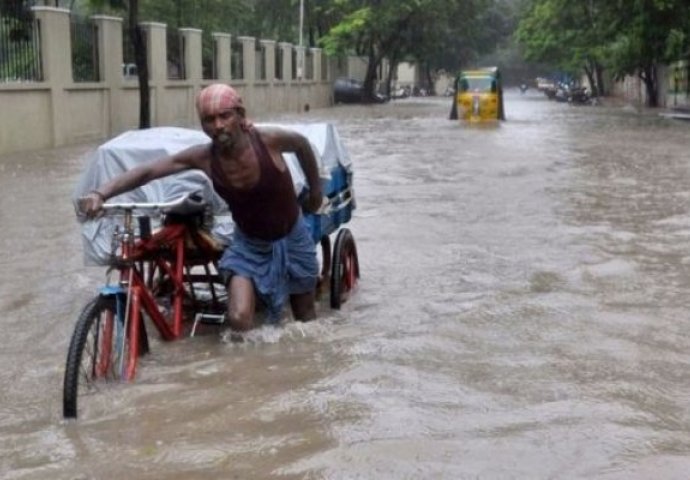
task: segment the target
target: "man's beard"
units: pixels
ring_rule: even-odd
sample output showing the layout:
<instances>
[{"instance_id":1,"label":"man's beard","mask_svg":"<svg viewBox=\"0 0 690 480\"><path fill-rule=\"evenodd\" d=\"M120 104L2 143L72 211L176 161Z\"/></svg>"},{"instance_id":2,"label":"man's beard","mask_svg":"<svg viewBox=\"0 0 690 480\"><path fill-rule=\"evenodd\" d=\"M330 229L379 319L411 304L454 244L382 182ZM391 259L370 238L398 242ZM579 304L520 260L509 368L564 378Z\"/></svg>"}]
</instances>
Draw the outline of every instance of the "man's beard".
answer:
<instances>
[{"instance_id":1,"label":"man's beard","mask_svg":"<svg viewBox=\"0 0 690 480\"><path fill-rule=\"evenodd\" d=\"M235 143L233 136L226 132L220 132L215 138L216 143L220 149L225 150L230 150Z\"/></svg>"}]
</instances>

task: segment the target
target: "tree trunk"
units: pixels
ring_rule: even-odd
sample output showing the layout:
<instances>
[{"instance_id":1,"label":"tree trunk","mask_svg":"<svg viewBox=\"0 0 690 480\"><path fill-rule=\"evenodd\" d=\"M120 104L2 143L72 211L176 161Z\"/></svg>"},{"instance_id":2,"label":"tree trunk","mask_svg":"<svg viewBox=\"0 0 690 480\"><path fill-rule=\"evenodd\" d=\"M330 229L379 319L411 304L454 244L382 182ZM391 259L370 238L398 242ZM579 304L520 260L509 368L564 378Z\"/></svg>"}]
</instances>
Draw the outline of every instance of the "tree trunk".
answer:
<instances>
[{"instance_id":1,"label":"tree trunk","mask_svg":"<svg viewBox=\"0 0 690 480\"><path fill-rule=\"evenodd\" d=\"M588 60L585 65L584 68L591 90L591 96L594 97L598 96L599 89L596 82L595 73L595 69L591 60Z\"/></svg>"},{"instance_id":2,"label":"tree trunk","mask_svg":"<svg viewBox=\"0 0 690 480\"><path fill-rule=\"evenodd\" d=\"M390 67L388 73L386 77L386 94L388 98L392 98L391 88L394 72L396 70L398 63L393 56L390 61Z\"/></svg>"},{"instance_id":3,"label":"tree trunk","mask_svg":"<svg viewBox=\"0 0 690 480\"><path fill-rule=\"evenodd\" d=\"M646 94L646 106L651 107L658 107L658 90L656 68L654 65L646 67L641 71L640 76L644 83Z\"/></svg>"},{"instance_id":4,"label":"tree trunk","mask_svg":"<svg viewBox=\"0 0 690 480\"><path fill-rule=\"evenodd\" d=\"M133 45L138 78L140 102L139 117L139 128L142 129L150 128L151 124L150 115L150 101L149 78L147 59L146 43L144 40L144 33L139 25L138 18L138 13L139 7L138 0L130 0L129 5L128 20L130 37Z\"/></svg>"},{"instance_id":5,"label":"tree trunk","mask_svg":"<svg viewBox=\"0 0 690 480\"><path fill-rule=\"evenodd\" d=\"M600 96L606 96L608 93L605 83L603 74L604 70L602 66L597 62L595 62L595 71L598 94Z\"/></svg>"},{"instance_id":6,"label":"tree trunk","mask_svg":"<svg viewBox=\"0 0 690 480\"><path fill-rule=\"evenodd\" d=\"M427 89L427 95L436 95L435 88L435 84L430 65L425 62L424 65L424 71L426 79Z\"/></svg>"},{"instance_id":7,"label":"tree trunk","mask_svg":"<svg viewBox=\"0 0 690 480\"><path fill-rule=\"evenodd\" d=\"M374 89L377 76L377 72L380 62L375 53L375 48L372 41L369 47L367 70L364 81L363 88L365 97L362 101L369 103L374 102Z\"/></svg>"}]
</instances>

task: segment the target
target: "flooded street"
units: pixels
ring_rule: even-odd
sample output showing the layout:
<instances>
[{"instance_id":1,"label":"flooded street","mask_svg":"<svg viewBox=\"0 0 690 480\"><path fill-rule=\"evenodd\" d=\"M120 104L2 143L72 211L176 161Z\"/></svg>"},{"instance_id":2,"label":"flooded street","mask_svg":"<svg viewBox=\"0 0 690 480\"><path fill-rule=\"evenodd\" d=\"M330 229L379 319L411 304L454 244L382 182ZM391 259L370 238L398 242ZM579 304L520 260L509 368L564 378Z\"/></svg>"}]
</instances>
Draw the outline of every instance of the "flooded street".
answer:
<instances>
[{"instance_id":1,"label":"flooded street","mask_svg":"<svg viewBox=\"0 0 690 480\"><path fill-rule=\"evenodd\" d=\"M212 334L167 344L154 342L151 355L143 359L136 382L107 389L99 406L75 422L62 421L62 382L69 339L78 314L103 281L103 268L83 266L79 232L69 199L91 145L0 157L0 360L0 477L4 479L465 479L687 479L690 460L690 124L620 106L576 107L550 102L538 92L506 92L506 121L497 127L464 128L448 119L449 98L409 99L377 106L345 106L309 112L307 121L333 121L354 162L357 210L348 225L357 241L362 278L357 291L339 312L320 304L318 321L263 330L260 343L231 344ZM305 121L305 116L286 116L256 121Z\"/></svg>"}]
</instances>

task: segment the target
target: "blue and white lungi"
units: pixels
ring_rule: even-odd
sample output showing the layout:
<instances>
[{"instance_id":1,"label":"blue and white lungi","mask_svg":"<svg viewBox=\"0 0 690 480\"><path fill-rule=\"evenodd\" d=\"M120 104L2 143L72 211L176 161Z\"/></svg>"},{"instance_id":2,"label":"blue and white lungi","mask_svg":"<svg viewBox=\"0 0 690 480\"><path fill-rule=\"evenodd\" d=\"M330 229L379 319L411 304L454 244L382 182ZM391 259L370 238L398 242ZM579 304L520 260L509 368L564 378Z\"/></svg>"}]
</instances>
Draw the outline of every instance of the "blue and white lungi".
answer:
<instances>
[{"instance_id":1,"label":"blue and white lungi","mask_svg":"<svg viewBox=\"0 0 690 480\"><path fill-rule=\"evenodd\" d=\"M291 231L284 237L275 241L267 241L250 237L235 227L232 240L219 261L219 272L228 279L235 275L251 279L258 297L267 306L269 323L277 323L280 319L283 307L289 295L306 293L315 289L318 277L318 265L314 243L304 218L300 215Z\"/></svg>"}]
</instances>

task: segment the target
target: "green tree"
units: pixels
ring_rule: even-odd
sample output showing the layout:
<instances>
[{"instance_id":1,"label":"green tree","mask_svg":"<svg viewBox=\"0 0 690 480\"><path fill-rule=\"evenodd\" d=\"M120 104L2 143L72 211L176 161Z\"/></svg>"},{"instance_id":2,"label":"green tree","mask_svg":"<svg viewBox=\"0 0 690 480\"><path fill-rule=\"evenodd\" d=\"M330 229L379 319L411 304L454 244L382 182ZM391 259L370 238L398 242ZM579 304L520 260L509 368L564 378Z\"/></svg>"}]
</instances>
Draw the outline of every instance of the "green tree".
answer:
<instances>
[{"instance_id":1,"label":"green tree","mask_svg":"<svg viewBox=\"0 0 690 480\"><path fill-rule=\"evenodd\" d=\"M638 75L645 85L647 105L653 107L658 105L659 84L658 73L659 66L679 59L682 54L688 55L688 33L690 26L690 4L685 0L636 0L625 3L610 6L620 20L614 39L609 43L606 49L609 60L608 65L617 79L625 75Z\"/></svg>"},{"instance_id":2,"label":"green tree","mask_svg":"<svg viewBox=\"0 0 690 480\"><path fill-rule=\"evenodd\" d=\"M364 89L368 98L373 100L374 90L378 72L384 57L395 53L400 47L402 40L400 33L410 29L417 9L424 0L402 0L396 4L382 1L346 0L340 1L336 0L330 3L329 13L336 18L342 19L320 40L327 54L338 55L353 53L367 56L368 60L364 83Z\"/></svg>"},{"instance_id":3,"label":"green tree","mask_svg":"<svg viewBox=\"0 0 690 480\"><path fill-rule=\"evenodd\" d=\"M604 94L604 85L602 77L602 61L605 56L604 46L612 37L617 22L609 17L612 12L606 5L605 0L538 0L532 2L519 24L516 34L517 41L524 47L526 58L533 61L548 63L575 76L584 71L588 78L594 94Z\"/></svg>"},{"instance_id":4,"label":"green tree","mask_svg":"<svg viewBox=\"0 0 690 480\"><path fill-rule=\"evenodd\" d=\"M402 53L405 58L419 65L425 77L427 84L433 85L433 72L444 70L454 74L467 64L474 61L480 53L487 49L487 44L482 42L481 35L481 27L482 21L479 14L486 6L487 2L472 0L459 1L455 0L443 0L434 2L427 8L420 12L407 36Z\"/></svg>"},{"instance_id":5,"label":"green tree","mask_svg":"<svg viewBox=\"0 0 690 480\"><path fill-rule=\"evenodd\" d=\"M430 84L432 71L439 68L455 69L464 61L476 56L477 52L499 40L489 35L481 39L481 33L488 17L482 17L495 2L491 0L400 0L395 2L380 0L332 0L321 10L328 14L333 25L321 39L321 44L330 55L354 53L368 57L368 67L363 86L371 97L382 61L387 58L393 68L399 61L407 59L415 60L421 65Z\"/></svg>"},{"instance_id":6,"label":"green tree","mask_svg":"<svg viewBox=\"0 0 690 480\"><path fill-rule=\"evenodd\" d=\"M615 0L531 0L516 32L516 39L523 46L527 59L550 63L573 74L584 71L594 89L605 94L602 71L607 69L615 79L628 75L638 75L645 85L648 106L658 106L658 69L661 64L678 59L683 54L688 55L688 33L690 26L690 4L685 0L635 0L631 1Z\"/></svg>"}]
</instances>

